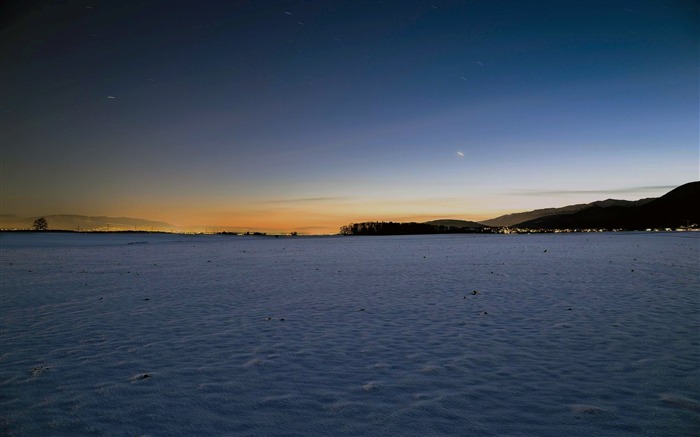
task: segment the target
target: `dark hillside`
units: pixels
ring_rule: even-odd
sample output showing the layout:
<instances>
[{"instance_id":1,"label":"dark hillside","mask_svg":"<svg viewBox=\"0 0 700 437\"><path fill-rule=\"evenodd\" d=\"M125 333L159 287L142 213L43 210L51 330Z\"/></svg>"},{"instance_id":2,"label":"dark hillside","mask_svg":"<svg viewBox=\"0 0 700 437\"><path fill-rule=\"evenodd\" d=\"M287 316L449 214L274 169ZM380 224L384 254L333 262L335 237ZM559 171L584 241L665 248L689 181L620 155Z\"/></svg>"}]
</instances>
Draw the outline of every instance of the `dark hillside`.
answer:
<instances>
[{"instance_id":1,"label":"dark hillside","mask_svg":"<svg viewBox=\"0 0 700 437\"><path fill-rule=\"evenodd\" d=\"M673 190L661 197L638 206L593 206L571 214L561 214L543 217L519 223L516 227L550 229L586 229L590 228L623 229L633 230L651 228L672 228L700 223L700 182L692 182L683 185Z\"/></svg>"},{"instance_id":2,"label":"dark hillside","mask_svg":"<svg viewBox=\"0 0 700 437\"><path fill-rule=\"evenodd\" d=\"M480 222L486 225L495 227L512 226L544 217L549 216L568 214L572 214L594 206L603 207L619 206L624 207L640 206L656 199L653 198L648 198L635 201L611 199L584 204L577 204L556 208L548 208L509 214Z\"/></svg>"}]
</instances>

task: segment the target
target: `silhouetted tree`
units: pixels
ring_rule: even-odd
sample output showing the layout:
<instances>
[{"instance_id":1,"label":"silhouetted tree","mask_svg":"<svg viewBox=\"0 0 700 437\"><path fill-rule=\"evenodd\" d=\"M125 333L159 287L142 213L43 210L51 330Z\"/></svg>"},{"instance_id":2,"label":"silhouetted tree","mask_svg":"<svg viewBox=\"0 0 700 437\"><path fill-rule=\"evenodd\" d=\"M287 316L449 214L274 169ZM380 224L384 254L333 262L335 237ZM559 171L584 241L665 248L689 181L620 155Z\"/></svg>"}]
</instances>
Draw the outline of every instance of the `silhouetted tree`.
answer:
<instances>
[{"instance_id":1,"label":"silhouetted tree","mask_svg":"<svg viewBox=\"0 0 700 437\"><path fill-rule=\"evenodd\" d=\"M33 223L33 226L35 230L40 231L44 231L48 229L48 224L47 220L43 217L39 217L41 218L37 218Z\"/></svg>"}]
</instances>

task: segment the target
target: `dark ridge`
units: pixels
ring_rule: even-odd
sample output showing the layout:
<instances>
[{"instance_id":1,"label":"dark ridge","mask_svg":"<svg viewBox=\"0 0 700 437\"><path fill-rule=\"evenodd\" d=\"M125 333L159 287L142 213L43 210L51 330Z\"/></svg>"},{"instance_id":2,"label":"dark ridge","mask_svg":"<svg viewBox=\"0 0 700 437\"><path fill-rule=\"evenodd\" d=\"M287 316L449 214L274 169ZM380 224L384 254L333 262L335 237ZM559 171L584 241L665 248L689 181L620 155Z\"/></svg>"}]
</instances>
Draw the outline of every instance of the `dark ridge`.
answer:
<instances>
[{"instance_id":1,"label":"dark ridge","mask_svg":"<svg viewBox=\"0 0 700 437\"><path fill-rule=\"evenodd\" d=\"M516 224L517 228L540 229L610 229L641 230L651 228L676 228L700 223L700 182L691 182L678 187L661 197L644 203L640 205L628 206L591 206L571 214L561 214L546 216Z\"/></svg>"},{"instance_id":2,"label":"dark ridge","mask_svg":"<svg viewBox=\"0 0 700 437\"><path fill-rule=\"evenodd\" d=\"M501 216L481 222L487 226L498 227L513 226L525 222L534 220L543 217L566 214L572 214L588 208L596 206L605 207L617 206L624 207L640 206L655 200L655 198L647 198L634 201L611 199L584 204L578 204L570 205L558 208L548 208L510 214Z\"/></svg>"}]
</instances>

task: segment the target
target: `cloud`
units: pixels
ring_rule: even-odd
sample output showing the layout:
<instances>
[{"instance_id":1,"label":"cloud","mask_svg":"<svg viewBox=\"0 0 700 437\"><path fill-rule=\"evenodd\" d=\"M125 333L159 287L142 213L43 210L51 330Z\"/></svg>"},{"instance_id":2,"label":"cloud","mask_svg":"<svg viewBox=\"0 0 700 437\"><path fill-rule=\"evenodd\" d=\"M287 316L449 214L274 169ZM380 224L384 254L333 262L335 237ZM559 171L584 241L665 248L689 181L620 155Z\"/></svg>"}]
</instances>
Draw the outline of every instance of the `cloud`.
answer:
<instances>
[{"instance_id":1,"label":"cloud","mask_svg":"<svg viewBox=\"0 0 700 437\"><path fill-rule=\"evenodd\" d=\"M563 195L581 195L591 194L600 195L623 194L647 193L650 191L670 191L678 186L673 185L661 185L657 186L644 186L615 189L601 190L554 190L532 191L511 192L510 194L528 196L540 196Z\"/></svg>"}]
</instances>

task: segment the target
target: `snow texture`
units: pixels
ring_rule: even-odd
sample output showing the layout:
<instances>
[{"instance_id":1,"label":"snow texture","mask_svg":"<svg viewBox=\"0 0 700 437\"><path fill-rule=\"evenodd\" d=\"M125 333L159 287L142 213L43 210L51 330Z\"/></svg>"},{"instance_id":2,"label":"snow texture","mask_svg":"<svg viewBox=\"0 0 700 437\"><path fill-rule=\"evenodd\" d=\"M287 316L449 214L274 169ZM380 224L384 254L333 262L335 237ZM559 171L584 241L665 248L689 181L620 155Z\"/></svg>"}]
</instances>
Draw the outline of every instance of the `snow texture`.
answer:
<instances>
[{"instance_id":1,"label":"snow texture","mask_svg":"<svg viewBox=\"0 0 700 437\"><path fill-rule=\"evenodd\" d=\"M122 234L5 234L0 235L1 312L0 341L0 434L10 436L470 436L683 436L700 434L700 284L698 259L699 233L644 233L541 235L455 235L384 237L247 237Z\"/></svg>"}]
</instances>

